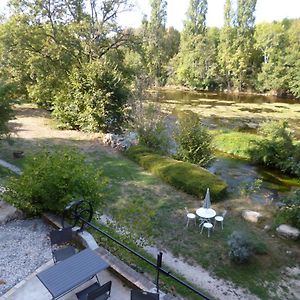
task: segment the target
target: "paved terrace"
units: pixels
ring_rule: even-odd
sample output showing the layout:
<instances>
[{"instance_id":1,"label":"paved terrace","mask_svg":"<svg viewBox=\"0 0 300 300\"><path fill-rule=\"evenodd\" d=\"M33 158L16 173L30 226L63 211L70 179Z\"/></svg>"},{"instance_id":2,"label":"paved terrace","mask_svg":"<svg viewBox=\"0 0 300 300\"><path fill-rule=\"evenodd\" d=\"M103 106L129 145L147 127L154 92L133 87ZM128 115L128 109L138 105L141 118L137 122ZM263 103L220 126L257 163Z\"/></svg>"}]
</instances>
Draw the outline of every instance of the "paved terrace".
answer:
<instances>
[{"instance_id":1,"label":"paved terrace","mask_svg":"<svg viewBox=\"0 0 300 300\"><path fill-rule=\"evenodd\" d=\"M36 274L44 270L54 264L52 260L42 266L29 276L14 287L0 298L2 300L50 300L52 299L51 295L37 277ZM103 284L110 280L112 281L111 300L130 300L130 288L123 283L120 279L111 272L106 270L99 273L98 276L100 283ZM60 298L62 300L77 300L76 293L96 281L94 278L66 295Z\"/></svg>"},{"instance_id":2,"label":"paved terrace","mask_svg":"<svg viewBox=\"0 0 300 300\"><path fill-rule=\"evenodd\" d=\"M146 277L139 273L138 273L102 247L99 247L91 235L86 232L84 232L79 235L79 241L86 246L97 252L100 257L108 263L110 267L106 270L99 272L98 276L100 283L103 284L110 280L112 281L111 300L130 300L130 293L131 289L140 289L154 292L156 288L153 282L149 281ZM52 296L36 276L40 272L48 268L54 264L52 259L44 264L0 297L1 300L48 300L52 299ZM94 278L59 299L66 300L77 300L76 293L95 282ZM49 214L44 216L47 222L56 228L60 227L60 219L55 216ZM163 300L174 300L179 299L170 295L162 293L160 298Z\"/></svg>"}]
</instances>

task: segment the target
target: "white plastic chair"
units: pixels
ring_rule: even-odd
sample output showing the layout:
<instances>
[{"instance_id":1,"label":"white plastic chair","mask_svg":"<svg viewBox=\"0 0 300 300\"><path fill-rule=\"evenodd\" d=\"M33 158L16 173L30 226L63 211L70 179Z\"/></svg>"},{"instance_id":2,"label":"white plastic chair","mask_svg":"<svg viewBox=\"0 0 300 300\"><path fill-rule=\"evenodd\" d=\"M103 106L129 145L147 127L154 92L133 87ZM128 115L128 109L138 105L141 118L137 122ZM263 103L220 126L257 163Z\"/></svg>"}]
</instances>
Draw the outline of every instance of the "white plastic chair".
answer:
<instances>
[{"instance_id":1,"label":"white plastic chair","mask_svg":"<svg viewBox=\"0 0 300 300\"><path fill-rule=\"evenodd\" d=\"M222 229L223 231L223 226L225 215L227 214L227 210L224 210L224 211L220 217L220 215L216 216L215 217L214 225L216 225L217 222L220 222L221 224Z\"/></svg>"},{"instance_id":2,"label":"white plastic chair","mask_svg":"<svg viewBox=\"0 0 300 300\"><path fill-rule=\"evenodd\" d=\"M185 208L187 220L186 226L184 227L188 227L190 220L194 220L196 226L196 215L194 213L190 213L186 207Z\"/></svg>"},{"instance_id":3,"label":"white plastic chair","mask_svg":"<svg viewBox=\"0 0 300 300\"><path fill-rule=\"evenodd\" d=\"M203 228L206 228L208 231L208 237L210 237L210 232L213 228L213 224L209 222L205 222L204 224L203 222L202 228L200 233L202 234L203 230Z\"/></svg>"}]
</instances>

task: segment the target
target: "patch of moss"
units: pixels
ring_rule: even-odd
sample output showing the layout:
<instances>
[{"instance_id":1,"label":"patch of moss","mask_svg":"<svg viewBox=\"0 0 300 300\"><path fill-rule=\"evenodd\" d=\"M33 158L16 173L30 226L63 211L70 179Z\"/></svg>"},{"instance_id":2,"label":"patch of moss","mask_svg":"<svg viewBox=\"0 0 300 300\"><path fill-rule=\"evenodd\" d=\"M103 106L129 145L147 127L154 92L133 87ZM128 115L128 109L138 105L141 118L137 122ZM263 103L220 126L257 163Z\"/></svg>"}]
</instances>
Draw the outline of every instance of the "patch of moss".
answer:
<instances>
[{"instance_id":1,"label":"patch of moss","mask_svg":"<svg viewBox=\"0 0 300 300\"><path fill-rule=\"evenodd\" d=\"M156 154L144 146L139 145L130 148L126 153L127 156L135 161L155 175L162 179L164 182L168 183L177 188L195 196L202 198L205 193L209 186L211 194L215 200L220 200L226 192L227 186L220 178L212 174L205 169L193 164L176 160Z\"/></svg>"},{"instance_id":2,"label":"patch of moss","mask_svg":"<svg viewBox=\"0 0 300 300\"><path fill-rule=\"evenodd\" d=\"M254 146L254 141L257 141L263 138L258 135L250 133L230 131L220 132L218 131L217 133L213 133L213 144L217 150L230 154L232 154L243 158L250 159L249 152Z\"/></svg>"}]
</instances>

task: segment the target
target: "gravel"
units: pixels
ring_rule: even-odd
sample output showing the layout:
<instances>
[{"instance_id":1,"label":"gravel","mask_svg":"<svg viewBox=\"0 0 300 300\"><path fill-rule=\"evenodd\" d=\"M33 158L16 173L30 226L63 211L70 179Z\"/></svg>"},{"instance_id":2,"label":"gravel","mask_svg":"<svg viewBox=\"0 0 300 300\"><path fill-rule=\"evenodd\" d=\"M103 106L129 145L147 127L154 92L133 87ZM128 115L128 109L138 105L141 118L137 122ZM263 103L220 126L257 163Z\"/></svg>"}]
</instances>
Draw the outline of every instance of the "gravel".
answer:
<instances>
[{"instance_id":1,"label":"gravel","mask_svg":"<svg viewBox=\"0 0 300 300\"><path fill-rule=\"evenodd\" d=\"M39 219L28 219L26 220L16 220L0 226L0 296L2 295L15 285L34 271L44 263L50 260L52 256L51 253L50 243L48 235L50 228Z\"/></svg>"}]
</instances>

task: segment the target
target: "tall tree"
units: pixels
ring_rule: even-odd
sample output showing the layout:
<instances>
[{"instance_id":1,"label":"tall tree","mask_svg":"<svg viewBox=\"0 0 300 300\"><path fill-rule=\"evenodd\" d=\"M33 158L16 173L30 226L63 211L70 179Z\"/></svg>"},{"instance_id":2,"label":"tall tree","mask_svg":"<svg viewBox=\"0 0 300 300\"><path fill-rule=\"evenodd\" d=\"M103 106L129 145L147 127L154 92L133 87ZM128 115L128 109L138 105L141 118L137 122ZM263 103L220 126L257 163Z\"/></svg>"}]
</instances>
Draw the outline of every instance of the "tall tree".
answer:
<instances>
[{"instance_id":1,"label":"tall tree","mask_svg":"<svg viewBox=\"0 0 300 300\"><path fill-rule=\"evenodd\" d=\"M38 0L11 0L12 15L0 33L0 45L2 52L1 65L6 67L3 71L11 83L16 83L25 89L20 91L22 94L46 108L55 111L57 117L69 127L76 128L85 128L89 130L107 129L110 125L122 120L121 114L125 104L125 89L123 89L125 82L121 77L123 72L121 47L129 42L131 38L131 32L120 27L117 22L118 13L128 7L127 0ZM109 69L114 74L114 78L109 75ZM89 4L89 10L84 4ZM115 96L119 94L119 99ZM92 123L91 127L88 123Z\"/></svg>"},{"instance_id":2,"label":"tall tree","mask_svg":"<svg viewBox=\"0 0 300 300\"><path fill-rule=\"evenodd\" d=\"M287 32L288 34L289 45L288 46L285 66L288 70L289 80L289 91L296 97L300 98L300 42L300 19L296 19L298 20L293 20L291 25Z\"/></svg>"},{"instance_id":3,"label":"tall tree","mask_svg":"<svg viewBox=\"0 0 300 300\"><path fill-rule=\"evenodd\" d=\"M226 0L224 8L224 25L220 33L220 41L218 49L218 60L220 67L221 76L223 77L223 81L225 86L228 90L231 90L232 84L233 63L232 58L235 52L234 46L235 34L235 30L233 26L234 14L231 3L231 0Z\"/></svg>"},{"instance_id":4,"label":"tall tree","mask_svg":"<svg viewBox=\"0 0 300 300\"><path fill-rule=\"evenodd\" d=\"M154 80L156 85L160 85L164 80L165 76L163 66L166 60L166 52L164 46L164 39L166 31L165 29L167 16L167 0L150 0L151 12L150 21L145 23L147 30L146 40L145 47L147 67L149 71L150 76Z\"/></svg>"},{"instance_id":5,"label":"tall tree","mask_svg":"<svg viewBox=\"0 0 300 300\"><path fill-rule=\"evenodd\" d=\"M190 0L187 16L181 38L180 50L176 62L178 66L177 71L177 75L178 81L182 84L194 87L204 88L206 84L207 73L209 67L207 63L206 56L208 52L206 36L206 16L208 7L207 0Z\"/></svg>"},{"instance_id":6,"label":"tall tree","mask_svg":"<svg viewBox=\"0 0 300 300\"><path fill-rule=\"evenodd\" d=\"M286 52L288 44L288 40L286 32L287 30L281 22L274 22L272 23L262 23L257 25L255 33L255 48L259 51L261 59L261 69L258 75L257 83L257 87L260 91L265 92L273 91L271 93L282 94L288 89L288 71L285 65L286 63Z\"/></svg>"},{"instance_id":7,"label":"tall tree","mask_svg":"<svg viewBox=\"0 0 300 300\"><path fill-rule=\"evenodd\" d=\"M255 68L254 59L254 28L255 18L254 14L257 0L237 0L235 10L233 7L234 2L231 0L226 0L224 12L224 26L221 32L219 51L218 60L228 89L236 89L240 91L244 88L249 87L251 81L250 79L254 77Z\"/></svg>"},{"instance_id":8,"label":"tall tree","mask_svg":"<svg viewBox=\"0 0 300 300\"><path fill-rule=\"evenodd\" d=\"M236 37L235 41L236 45L236 52L234 56L234 65L235 69L234 75L236 89L237 87L240 92L244 88L248 87L250 83L250 80L253 76L255 71L254 68L254 64L253 60L254 56L254 40L255 12L256 4L257 0L238 0L238 4L237 8L235 24L236 28Z\"/></svg>"}]
</instances>

